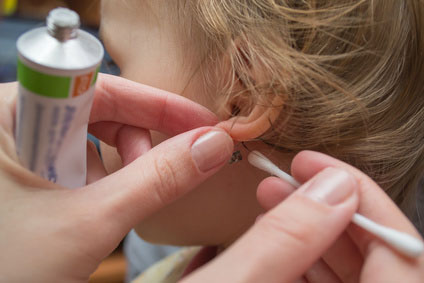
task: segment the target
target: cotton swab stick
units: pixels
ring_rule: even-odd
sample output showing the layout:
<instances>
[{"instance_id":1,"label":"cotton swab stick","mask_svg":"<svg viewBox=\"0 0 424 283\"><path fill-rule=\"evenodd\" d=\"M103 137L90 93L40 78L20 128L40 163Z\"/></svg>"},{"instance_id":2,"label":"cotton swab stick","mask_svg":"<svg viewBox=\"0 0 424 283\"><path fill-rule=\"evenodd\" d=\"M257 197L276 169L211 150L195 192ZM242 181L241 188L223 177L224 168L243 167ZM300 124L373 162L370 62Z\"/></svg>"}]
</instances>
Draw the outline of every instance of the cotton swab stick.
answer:
<instances>
[{"instance_id":1,"label":"cotton swab stick","mask_svg":"<svg viewBox=\"0 0 424 283\"><path fill-rule=\"evenodd\" d=\"M357 213L355 213L352 218L352 222L379 238L403 255L414 258L418 257L424 252L424 246L423 242L407 234L385 226L378 224L363 216ZM248 156L248 160L250 164L258 168L282 179L286 181L295 187L298 188L301 184L296 181L293 177L279 168L261 153L257 151L252 151Z\"/></svg>"}]
</instances>

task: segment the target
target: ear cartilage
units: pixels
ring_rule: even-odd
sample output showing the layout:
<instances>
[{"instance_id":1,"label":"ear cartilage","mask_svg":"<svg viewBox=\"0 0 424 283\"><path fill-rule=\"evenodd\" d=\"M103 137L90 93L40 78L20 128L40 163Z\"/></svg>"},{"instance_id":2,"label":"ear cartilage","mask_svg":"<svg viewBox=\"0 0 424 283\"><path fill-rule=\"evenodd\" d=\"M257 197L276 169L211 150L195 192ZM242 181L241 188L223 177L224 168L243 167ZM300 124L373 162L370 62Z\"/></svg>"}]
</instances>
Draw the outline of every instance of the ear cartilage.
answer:
<instances>
[{"instance_id":1,"label":"ear cartilage","mask_svg":"<svg viewBox=\"0 0 424 283\"><path fill-rule=\"evenodd\" d=\"M424 245L422 241L408 234L384 226L374 222L358 213L355 213L352 218L352 222L380 239L403 255L414 258L419 257L424 251ZM252 151L248 156L248 160L251 165L280 178L286 181L295 187L298 188L301 184L296 181L293 177L279 168L261 153L257 151Z\"/></svg>"}]
</instances>

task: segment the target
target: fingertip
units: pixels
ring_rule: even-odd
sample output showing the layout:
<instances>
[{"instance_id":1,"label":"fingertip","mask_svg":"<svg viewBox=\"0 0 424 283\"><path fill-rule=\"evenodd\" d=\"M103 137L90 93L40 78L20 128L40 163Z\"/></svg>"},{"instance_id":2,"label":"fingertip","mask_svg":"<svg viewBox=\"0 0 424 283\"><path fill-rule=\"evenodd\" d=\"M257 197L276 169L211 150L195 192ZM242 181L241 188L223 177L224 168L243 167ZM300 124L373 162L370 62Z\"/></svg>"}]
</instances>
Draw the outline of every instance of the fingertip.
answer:
<instances>
[{"instance_id":1,"label":"fingertip","mask_svg":"<svg viewBox=\"0 0 424 283\"><path fill-rule=\"evenodd\" d=\"M220 167L229 161L234 150L234 144L233 139L229 136L227 132L219 128L211 128L211 130L205 132L201 131L199 136L196 135L196 139L191 146L191 153L192 159L197 167L201 172L206 173L211 170Z\"/></svg>"},{"instance_id":2,"label":"fingertip","mask_svg":"<svg viewBox=\"0 0 424 283\"><path fill-rule=\"evenodd\" d=\"M296 190L293 186L281 179L276 177L270 177L263 180L259 185L257 191L257 199L259 203L264 209L269 210L276 206L293 192Z\"/></svg>"},{"instance_id":3,"label":"fingertip","mask_svg":"<svg viewBox=\"0 0 424 283\"><path fill-rule=\"evenodd\" d=\"M357 200L358 184L354 176L346 170L340 168L328 167L314 176L314 177L300 187L297 193L307 197L317 202L331 206L335 206L346 203L352 199Z\"/></svg>"},{"instance_id":4,"label":"fingertip","mask_svg":"<svg viewBox=\"0 0 424 283\"><path fill-rule=\"evenodd\" d=\"M116 146L121 157L124 167L130 163L151 149L152 145L150 131L145 129L126 125L121 127L116 137Z\"/></svg>"},{"instance_id":5,"label":"fingertip","mask_svg":"<svg viewBox=\"0 0 424 283\"><path fill-rule=\"evenodd\" d=\"M86 184L90 184L102 178L107 174L104 166L99 154L96 146L93 142L89 141L87 141L87 169Z\"/></svg>"},{"instance_id":6,"label":"fingertip","mask_svg":"<svg viewBox=\"0 0 424 283\"><path fill-rule=\"evenodd\" d=\"M293 158L291 166L291 173L294 178L301 183L305 183L307 181L320 171L327 167L331 166L336 167L338 161L335 159L325 154L318 152L309 150L305 150L300 152Z\"/></svg>"}]
</instances>

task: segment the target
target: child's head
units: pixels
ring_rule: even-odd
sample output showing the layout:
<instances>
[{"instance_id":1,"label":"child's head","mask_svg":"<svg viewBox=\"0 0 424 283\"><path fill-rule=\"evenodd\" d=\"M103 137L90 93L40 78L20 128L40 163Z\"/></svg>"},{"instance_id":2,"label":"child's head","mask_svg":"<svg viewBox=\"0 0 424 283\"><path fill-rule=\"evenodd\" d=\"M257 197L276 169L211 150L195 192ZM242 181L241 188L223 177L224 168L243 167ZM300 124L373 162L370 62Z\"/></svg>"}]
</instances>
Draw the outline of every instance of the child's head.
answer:
<instances>
[{"instance_id":1,"label":"child's head","mask_svg":"<svg viewBox=\"0 0 424 283\"><path fill-rule=\"evenodd\" d=\"M247 141L247 148L261 150L287 170L293 155L300 150L309 149L324 152L358 167L377 181L398 204L403 204L417 185L419 176L424 170L424 25L423 2L415 0L333 0L329 1L315 0L304 1L288 0L229 0L121 1L103 0L102 32L106 47L121 69L123 77L178 93L204 105L216 113L222 121L221 126L228 130L236 140ZM146 240L174 244L220 244L232 241L252 223L261 210L255 199L256 186L265 175L250 166L243 160L224 169L193 192L141 223L137 230ZM156 142L165 138L156 136ZM240 147L245 157L247 151Z\"/></svg>"}]
</instances>

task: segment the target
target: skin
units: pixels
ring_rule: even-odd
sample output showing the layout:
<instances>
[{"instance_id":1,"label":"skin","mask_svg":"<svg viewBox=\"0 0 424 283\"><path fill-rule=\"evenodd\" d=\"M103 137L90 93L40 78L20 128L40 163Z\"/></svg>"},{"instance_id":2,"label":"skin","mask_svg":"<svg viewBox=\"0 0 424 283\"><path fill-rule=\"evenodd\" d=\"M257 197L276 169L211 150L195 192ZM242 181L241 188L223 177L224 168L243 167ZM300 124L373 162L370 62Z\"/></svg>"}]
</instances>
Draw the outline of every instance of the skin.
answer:
<instances>
[{"instance_id":1,"label":"skin","mask_svg":"<svg viewBox=\"0 0 424 283\"><path fill-rule=\"evenodd\" d=\"M206 107L219 116L221 122L220 126L231 132L232 121L224 122L229 118L218 114L219 96L212 97L205 94L203 82L197 69L200 64L200 55L194 50L186 51L184 41L176 30L174 17L165 9L152 4L150 5L128 1L124 4L120 1L105 0L102 5L102 16L101 33L105 46L121 70L122 77L179 94ZM226 166L217 174L202 184L194 191L152 216L142 221L136 228L137 233L146 240L152 242L179 245L227 245L240 236L254 221L263 210L256 200L256 187L266 174L250 166L246 159L248 152L239 144L236 149L241 150L244 160L235 164ZM260 110L252 118L242 116L234 130L241 128L237 133L242 139L256 134L256 129L262 128L269 121L259 116ZM104 147L105 151L112 154L106 154L106 168L118 168L119 158L113 157L113 152L110 148ZM290 158L279 156L274 160L287 171ZM153 145L158 144L168 137L152 132ZM270 150L266 146L256 143L248 143L249 149ZM122 42L131 42L131 44L122 44ZM254 122L253 128L248 126Z\"/></svg>"}]
</instances>

